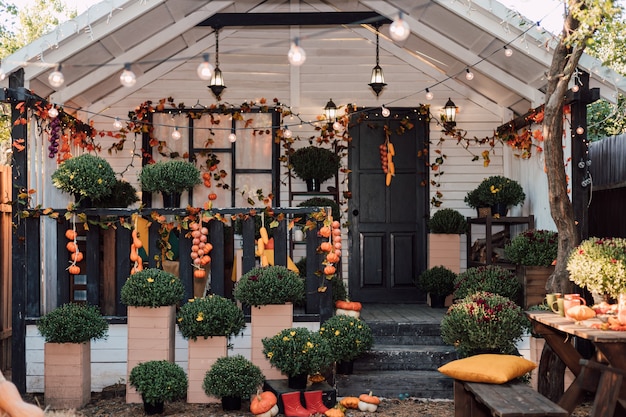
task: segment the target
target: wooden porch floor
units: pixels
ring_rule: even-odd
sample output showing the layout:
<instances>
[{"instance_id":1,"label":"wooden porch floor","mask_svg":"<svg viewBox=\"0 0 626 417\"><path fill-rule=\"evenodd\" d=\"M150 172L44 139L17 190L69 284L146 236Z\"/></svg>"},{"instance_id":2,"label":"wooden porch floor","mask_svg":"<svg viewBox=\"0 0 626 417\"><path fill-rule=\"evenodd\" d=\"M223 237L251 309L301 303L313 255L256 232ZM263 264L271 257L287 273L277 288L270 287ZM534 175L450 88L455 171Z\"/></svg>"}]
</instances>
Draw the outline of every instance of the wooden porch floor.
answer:
<instances>
[{"instance_id":1,"label":"wooden porch floor","mask_svg":"<svg viewBox=\"0 0 626 417\"><path fill-rule=\"evenodd\" d=\"M360 317L367 322L383 322L402 323L425 324L440 324L447 310L444 308L433 308L424 304L368 304L363 305Z\"/></svg>"}]
</instances>

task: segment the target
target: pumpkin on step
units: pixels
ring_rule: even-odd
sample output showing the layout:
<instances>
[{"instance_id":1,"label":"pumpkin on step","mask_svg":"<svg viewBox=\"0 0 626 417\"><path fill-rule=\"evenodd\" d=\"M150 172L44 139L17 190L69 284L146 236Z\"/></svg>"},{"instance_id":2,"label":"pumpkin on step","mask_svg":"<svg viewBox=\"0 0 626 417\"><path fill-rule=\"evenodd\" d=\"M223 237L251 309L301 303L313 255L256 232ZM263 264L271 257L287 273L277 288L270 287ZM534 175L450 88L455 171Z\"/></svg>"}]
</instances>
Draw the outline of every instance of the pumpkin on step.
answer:
<instances>
[{"instance_id":1,"label":"pumpkin on step","mask_svg":"<svg viewBox=\"0 0 626 417\"><path fill-rule=\"evenodd\" d=\"M335 303L336 310L336 314L346 315L357 318L360 316L360 312L362 308L362 306L360 302L349 301L345 300L337 300Z\"/></svg>"},{"instance_id":2,"label":"pumpkin on step","mask_svg":"<svg viewBox=\"0 0 626 417\"><path fill-rule=\"evenodd\" d=\"M0 372L0 415L5 415L5 413L10 417L43 417L44 413L42 409L32 404L27 403L23 401L17 388L12 382L6 380Z\"/></svg>"},{"instance_id":3,"label":"pumpkin on step","mask_svg":"<svg viewBox=\"0 0 626 417\"><path fill-rule=\"evenodd\" d=\"M323 413L328 417L344 417L345 415L344 411L341 409L341 405L337 405L336 407L328 409L328 410Z\"/></svg>"},{"instance_id":4,"label":"pumpkin on step","mask_svg":"<svg viewBox=\"0 0 626 417\"><path fill-rule=\"evenodd\" d=\"M340 400L340 404L344 407L348 409L358 409L359 398L357 397L345 397Z\"/></svg>"},{"instance_id":5,"label":"pumpkin on step","mask_svg":"<svg viewBox=\"0 0 626 417\"><path fill-rule=\"evenodd\" d=\"M273 417L277 415L279 410L277 403L277 398L272 392L268 391L264 391L262 392L258 391L250 400L250 410L255 416L260 417Z\"/></svg>"},{"instance_id":6,"label":"pumpkin on step","mask_svg":"<svg viewBox=\"0 0 626 417\"><path fill-rule=\"evenodd\" d=\"M372 393L370 390L369 394L360 394L359 399L358 407L360 411L372 412L376 411L381 400L377 397L372 395Z\"/></svg>"}]
</instances>

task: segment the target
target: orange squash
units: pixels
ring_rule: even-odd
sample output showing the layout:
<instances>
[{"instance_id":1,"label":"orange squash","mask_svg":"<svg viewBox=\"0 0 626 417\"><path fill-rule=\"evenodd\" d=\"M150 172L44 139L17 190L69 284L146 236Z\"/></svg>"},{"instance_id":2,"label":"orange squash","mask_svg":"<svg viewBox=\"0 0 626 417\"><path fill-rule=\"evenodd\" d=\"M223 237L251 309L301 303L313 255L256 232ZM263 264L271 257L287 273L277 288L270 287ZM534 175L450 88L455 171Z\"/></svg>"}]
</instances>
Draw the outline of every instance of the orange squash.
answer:
<instances>
[{"instance_id":1,"label":"orange squash","mask_svg":"<svg viewBox=\"0 0 626 417\"><path fill-rule=\"evenodd\" d=\"M70 265L68 269L68 272L73 275L77 275L80 274L81 271L79 266L74 264L72 265Z\"/></svg>"},{"instance_id":2,"label":"orange squash","mask_svg":"<svg viewBox=\"0 0 626 417\"><path fill-rule=\"evenodd\" d=\"M358 409L358 404L359 400L358 397L345 397L340 400L340 404L344 407L348 409Z\"/></svg>"},{"instance_id":3,"label":"orange squash","mask_svg":"<svg viewBox=\"0 0 626 417\"><path fill-rule=\"evenodd\" d=\"M360 311L362 308L362 304L359 302L350 301L344 300L337 300L335 303L335 307L338 308L346 310Z\"/></svg>"},{"instance_id":4,"label":"orange squash","mask_svg":"<svg viewBox=\"0 0 626 417\"><path fill-rule=\"evenodd\" d=\"M73 241L71 241L66 244L66 248L69 252L73 253L78 251L77 246L75 242Z\"/></svg>"},{"instance_id":5,"label":"orange squash","mask_svg":"<svg viewBox=\"0 0 626 417\"><path fill-rule=\"evenodd\" d=\"M328 417L344 417L345 415L344 411L342 410L341 410L340 406L336 406L336 407L328 409L324 414Z\"/></svg>"},{"instance_id":6,"label":"orange squash","mask_svg":"<svg viewBox=\"0 0 626 417\"><path fill-rule=\"evenodd\" d=\"M84 256L82 252L75 252L70 255L70 259L74 262L80 262L83 260Z\"/></svg>"},{"instance_id":7,"label":"orange squash","mask_svg":"<svg viewBox=\"0 0 626 417\"><path fill-rule=\"evenodd\" d=\"M69 240L73 240L76 239L77 235L77 233L76 231L72 229L68 229L65 233L65 237Z\"/></svg>"},{"instance_id":8,"label":"orange squash","mask_svg":"<svg viewBox=\"0 0 626 417\"><path fill-rule=\"evenodd\" d=\"M359 402L358 407L360 411L375 412L380 404L380 399L377 397L372 395L372 393L370 390L369 394L361 394L359 397Z\"/></svg>"},{"instance_id":9,"label":"orange squash","mask_svg":"<svg viewBox=\"0 0 626 417\"><path fill-rule=\"evenodd\" d=\"M324 252L330 252L333 248L332 244L329 242L325 241L320 244L320 250Z\"/></svg>"},{"instance_id":10,"label":"orange squash","mask_svg":"<svg viewBox=\"0 0 626 417\"><path fill-rule=\"evenodd\" d=\"M259 392L251 398L250 403L250 410L255 416L260 417L272 417L278 414L277 398L272 392L268 391L262 391L264 392Z\"/></svg>"},{"instance_id":11,"label":"orange squash","mask_svg":"<svg viewBox=\"0 0 626 417\"><path fill-rule=\"evenodd\" d=\"M44 417L44 412L40 408L32 404L26 403L23 401L17 388L12 382L6 380L0 372L0 414L4 415L3 411L11 417Z\"/></svg>"},{"instance_id":12,"label":"orange squash","mask_svg":"<svg viewBox=\"0 0 626 417\"><path fill-rule=\"evenodd\" d=\"M335 274L336 270L336 268L335 267L331 265L327 265L326 267L325 265L324 271L323 271L325 275L331 275Z\"/></svg>"},{"instance_id":13,"label":"orange squash","mask_svg":"<svg viewBox=\"0 0 626 417\"><path fill-rule=\"evenodd\" d=\"M335 263L339 261L339 257L333 252L331 252L327 254L326 259L328 262Z\"/></svg>"},{"instance_id":14,"label":"orange squash","mask_svg":"<svg viewBox=\"0 0 626 417\"><path fill-rule=\"evenodd\" d=\"M206 271L203 269L194 269L193 273L193 277L197 279L202 279L206 277Z\"/></svg>"},{"instance_id":15,"label":"orange squash","mask_svg":"<svg viewBox=\"0 0 626 417\"><path fill-rule=\"evenodd\" d=\"M327 238L331 236L331 230L328 226L324 226L319 229L319 235L325 238Z\"/></svg>"}]
</instances>

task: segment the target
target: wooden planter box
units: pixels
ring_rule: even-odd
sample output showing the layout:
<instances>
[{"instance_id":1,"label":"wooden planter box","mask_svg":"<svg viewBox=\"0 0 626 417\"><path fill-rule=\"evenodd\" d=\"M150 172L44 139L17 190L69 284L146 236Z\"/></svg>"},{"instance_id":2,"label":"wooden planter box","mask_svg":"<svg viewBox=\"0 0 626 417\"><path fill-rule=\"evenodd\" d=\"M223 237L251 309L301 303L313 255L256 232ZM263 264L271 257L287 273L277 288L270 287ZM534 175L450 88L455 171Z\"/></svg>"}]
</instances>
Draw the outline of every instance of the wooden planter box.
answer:
<instances>
[{"instance_id":1,"label":"wooden planter box","mask_svg":"<svg viewBox=\"0 0 626 417\"><path fill-rule=\"evenodd\" d=\"M546 295L546 284L549 277L554 272L554 266L545 267L533 266L518 266L518 276L521 280L524 292L524 308L527 309L531 306L543 303Z\"/></svg>"},{"instance_id":2,"label":"wooden planter box","mask_svg":"<svg viewBox=\"0 0 626 417\"><path fill-rule=\"evenodd\" d=\"M460 249L460 235L456 234L428 234L428 269L437 266L443 266L455 273L460 273Z\"/></svg>"},{"instance_id":3,"label":"wooden planter box","mask_svg":"<svg viewBox=\"0 0 626 417\"><path fill-rule=\"evenodd\" d=\"M130 372L137 364L153 360L167 360L174 363L175 310L175 306L170 306L153 308L147 307L129 307L127 315L128 319L128 336L126 400L127 403L143 403L141 396L130 384L128 380Z\"/></svg>"},{"instance_id":4,"label":"wooden planter box","mask_svg":"<svg viewBox=\"0 0 626 417\"><path fill-rule=\"evenodd\" d=\"M221 398L207 396L202 386L206 373L218 358L227 356L227 346L228 338L223 335L218 337L211 337L207 339L199 338L195 341L190 339L188 346L188 378L189 382L187 394L187 403L219 403Z\"/></svg>"},{"instance_id":5,"label":"wooden planter box","mask_svg":"<svg viewBox=\"0 0 626 417\"><path fill-rule=\"evenodd\" d=\"M45 406L54 409L79 409L86 405L91 399L91 365L90 342L85 343L44 343L44 388Z\"/></svg>"},{"instance_id":6,"label":"wooden planter box","mask_svg":"<svg viewBox=\"0 0 626 417\"><path fill-rule=\"evenodd\" d=\"M282 374L279 370L271 366L269 361L263 353L263 349L262 338L271 337L285 329L293 327L293 305L289 303L281 305L269 305L251 308L251 361L260 368L266 380L283 379L287 379L287 376Z\"/></svg>"}]
</instances>

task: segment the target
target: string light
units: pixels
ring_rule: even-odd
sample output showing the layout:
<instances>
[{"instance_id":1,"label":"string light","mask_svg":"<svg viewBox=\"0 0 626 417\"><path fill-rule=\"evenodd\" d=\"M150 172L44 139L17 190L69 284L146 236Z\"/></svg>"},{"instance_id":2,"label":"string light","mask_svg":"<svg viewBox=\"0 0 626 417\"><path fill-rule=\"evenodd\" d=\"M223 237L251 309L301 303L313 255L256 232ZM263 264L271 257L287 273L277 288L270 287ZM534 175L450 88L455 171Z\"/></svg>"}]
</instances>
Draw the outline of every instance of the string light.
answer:
<instances>
[{"instance_id":1,"label":"string light","mask_svg":"<svg viewBox=\"0 0 626 417\"><path fill-rule=\"evenodd\" d=\"M301 66L305 62L306 58L306 54L304 50L299 46L299 39L295 38L294 42L292 43L288 53L288 59L291 65L297 66Z\"/></svg>"},{"instance_id":2,"label":"string light","mask_svg":"<svg viewBox=\"0 0 626 417\"><path fill-rule=\"evenodd\" d=\"M513 54L513 50L509 48L506 45L503 47L505 52L504 52L506 57L511 57Z\"/></svg>"},{"instance_id":3,"label":"string light","mask_svg":"<svg viewBox=\"0 0 626 417\"><path fill-rule=\"evenodd\" d=\"M335 121L332 126L334 131L343 131L344 127L339 121Z\"/></svg>"},{"instance_id":4,"label":"string light","mask_svg":"<svg viewBox=\"0 0 626 417\"><path fill-rule=\"evenodd\" d=\"M134 73L132 72L130 63L126 63L124 67L124 71L122 72L120 76L120 80L121 84L125 87L133 87L136 82L136 77Z\"/></svg>"},{"instance_id":5,"label":"string light","mask_svg":"<svg viewBox=\"0 0 626 417\"><path fill-rule=\"evenodd\" d=\"M198 77L202 80L210 80L213 75L214 71L214 67L212 65L209 61L209 53L205 53L203 56L203 62L198 65L197 69L197 73Z\"/></svg>"},{"instance_id":6,"label":"string light","mask_svg":"<svg viewBox=\"0 0 626 417\"><path fill-rule=\"evenodd\" d=\"M582 126L578 126L576 129L576 133L579 135L580 135L584 134L585 130Z\"/></svg>"},{"instance_id":7,"label":"string light","mask_svg":"<svg viewBox=\"0 0 626 417\"><path fill-rule=\"evenodd\" d=\"M123 125L121 121L118 117L116 117L113 123L113 126L114 128L119 130L120 129L124 126Z\"/></svg>"},{"instance_id":8,"label":"string light","mask_svg":"<svg viewBox=\"0 0 626 417\"><path fill-rule=\"evenodd\" d=\"M543 30L541 26L541 22L539 21L537 21L536 24L536 29L538 32L542 32Z\"/></svg>"},{"instance_id":9,"label":"string light","mask_svg":"<svg viewBox=\"0 0 626 417\"><path fill-rule=\"evenodd\" d=\"M390 113L390 110L386 107L383 104L381 107L381 115L384 117L389 117Z\"/></svg>"},{"instance_id":10,"label":"string light","mask_svg":"<svg viewBox=\"0 0 626 417\"><path fill-rule=\"evenodd\" d=\"M283 136L288 139L292 137L292 132L293 131L289 130L288 126L285 126L283 133Z\"/></svg>"},{"instance_id":11,"label":"string light","mask_svg":"<svg viewBox=\"0 0 626 417\"><path fill-rule=\"evenodd\" d=\"M574 84L571 89L573 93L574 92L575 93L579 91L579 86L576 84Z\"/></svg>"},{"instance_id":12,"label":"string light","mask_svg":"<svg viewBox=\"0 0 626 417\"><path fill-rule=\"evenodd\" d=\"M177 129L179 128L177 126L174 131L171 134L172 139L176 141L180 140L182 136L181 132Z\"/></svg>"},{"instance_id":13,"label":"string light","mask_svg":"<svg viewBox=\"0 0 626 417\"><path fill-rule=\"evenodd\" d=\"M399 42L406 40L410 34L410 26L406 21L402 19L402 12L399 12L398 18L392 22L389 28L390 35L393 40Z\"/></svg>"},{"instance_id":14,"label":"string light","mask_svg":"<svg viewBox=\"0 0 626 417\"><path fill-rule=\"evenodd\" d=\"M469 70L471 69L467 68L466 71L465 78L469 81L473 80L474 78L474 73Z\"/></svg>"},{"instance_id":15,"label":"string light","mask_svg":"<svg viewBox=\"0 0 626 417\"><path fill-rule=\"evenodd\" d=\"M49 117L54 118L58 117L59 113L57 109L53 105L48 111L48 113Z\"/></svg>"},{"instance_id":16,"label":"string light","mask_svg":"<svg viewBox=\"0 0 626 417\"><path fill-rule=\"evenodd\" d=\"M0 69L0 81L1 81L5 80L6 76L6 73L4 72L5 71Z\"/></svg>"},{"instance_id":17,"label":"string light","mask_svg":"<svg viewBox=\"0 0 626 417\"><path fill-rule=\"evenodd\" d=\"M236 142L237 138L235 133L233 132L231 132L228 136L228 140L232 143Z\"/></svg>"},{"instance_id":18,"label":"string light","mask_svg":"<svg viewBox=\"0 0 626 417\"><path fill-rule=\"evenodd\" d=\"M56 70L50 73L48 77L49 82L52 87L57 88L62 86L64 82L64 76L61 71L61 65L59 64L56 69Z\"/></svg>"},{"instance_id":19,"label":"string light","mask_svg":"<svg viewBox=\"0 0 626 417\"><path fill-rule=\"evenodd\" d=\"M425 97L428 101L432 100L434 97L433 93L427 88L426 87L425 92L426 92Z\"/></svg>"}]
</instances>

